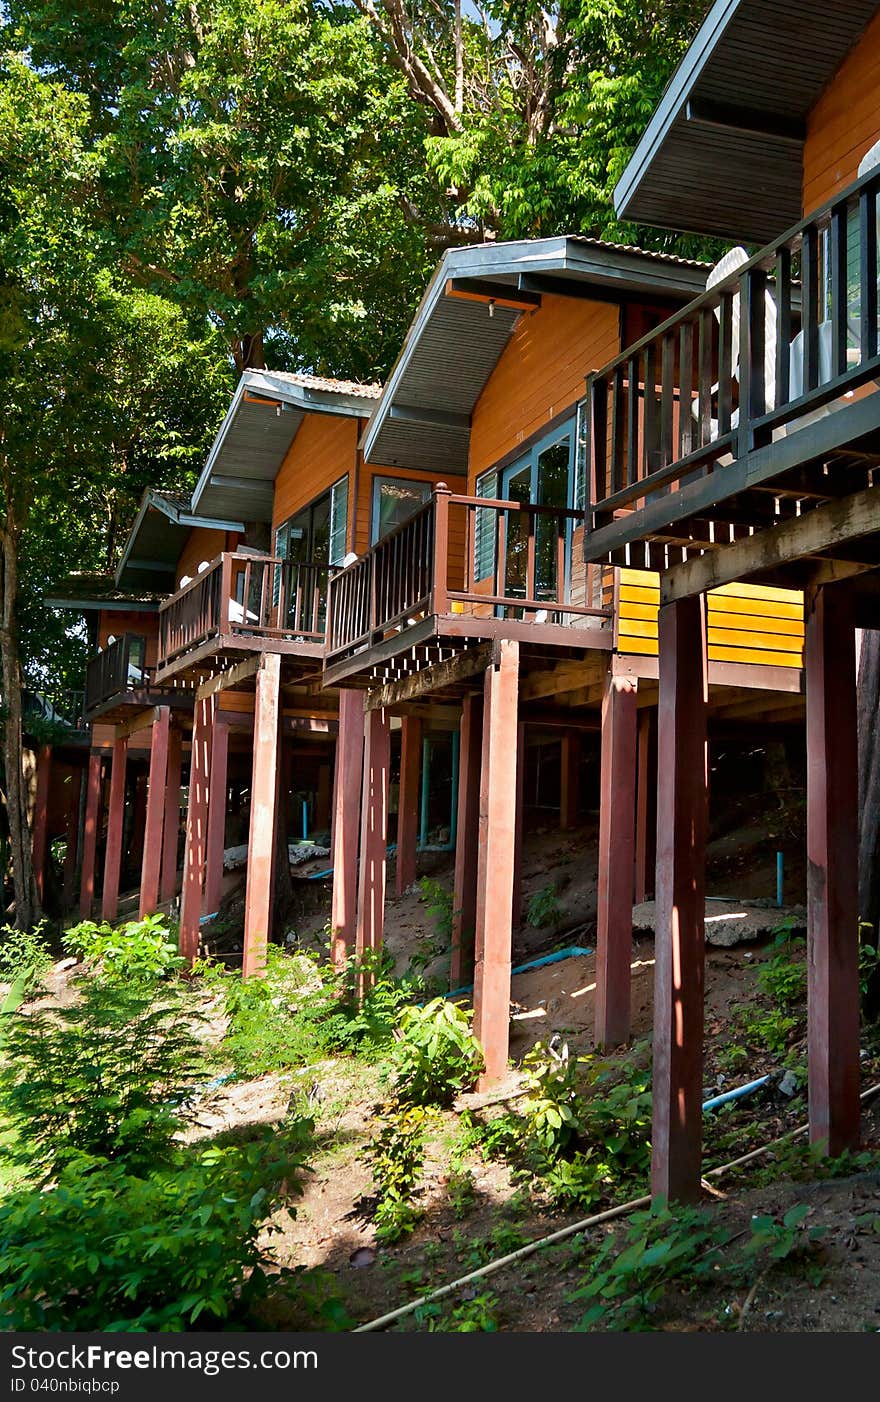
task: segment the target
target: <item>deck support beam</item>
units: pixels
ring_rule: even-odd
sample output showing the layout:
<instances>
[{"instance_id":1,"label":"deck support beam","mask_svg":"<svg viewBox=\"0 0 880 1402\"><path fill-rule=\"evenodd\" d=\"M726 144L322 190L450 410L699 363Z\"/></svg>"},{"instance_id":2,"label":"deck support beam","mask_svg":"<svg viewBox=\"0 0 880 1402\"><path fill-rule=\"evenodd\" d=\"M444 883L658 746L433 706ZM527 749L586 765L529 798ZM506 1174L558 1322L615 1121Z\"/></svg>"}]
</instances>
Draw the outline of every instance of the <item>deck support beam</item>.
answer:
<instances>
[{"instance_id":1,"label":"deck support beam","mask_svg":"<svg viewBox=\"0 0 880 1402\"><path fill-rule=\"evenodd\" d=\"M418 717L404 716L401 725L400 779L398 804L395 890L399 898L414 884L416 877L416 852L419 815L419 788L422 723Z\"/></svg>"},{"instance_id":2,"label":"deck support beam","mask_svg":"<svg viewBox=\"0 0 880 1402\"><path fill-rule=\"evenodd\" d=\"M661 607L659 618L658 783L652 1165L652 1192L671 1201L695 1201L700 1193L705 952L705 854L707 817L707 674L705 597L698 595Z\"/></svg>"},{"instance_id":3,"label":"deck support beam","mask_svg":"<svg viewBox=\"0 0 880 1402\"><path fill-rule=\"evenodd\" d=\"M333 881L330 916L333 961L340 968L354 950L356 937L360 811L364 750L364 709L362 693L351 688L340 691L339 727L336 748L334 777L332 839Z\"/></svg>"},{"instance_id":4,"label":"deck support beam","mask_svg":"<svg viewBox=\"0 0 880 1402\"><path fill-rule=\"evenodd\" d=\"M655 706L638 711L636 799L636 829L634 903L641 904L654 892L656 856L657 734L657 714Z\"/></svg>"},{"instance_id":5,"label":"deck support beam","mask_svg":"<svg viewBox=\"0 0 880 1402\"><path fill-rule=\"evenodd\" d=\"M211 745L211 768L209 788L205 892L205 909L207 913L216 913L219 908L222 892L226 817L229 726L214 715Z\"/></svg>"},{"instance_id":6,"label":"deck support beam","mask_svg":"<svg viewBox=\"0 0 880 1402\"><path fill-rule=\"evenodd\" d=\"M49 799L52 765L52 746L45 744L39 747L37 762L37 774L33 816L32 855L32 867L38 906L42 907L45 895L45 870L48 845L48 817Z\"/></svg>"},{"instance_id":7,"label":"deck support beam","mask_svg":"<svg viewBox=\"0 0 880 1402\"><path fill-rule=\"evenodd\" d=\"M601 768L595 1020L595 1042L600 1048L616 1046L627 1041L630 1033L633 879L635 839L634 816L636 782L637 680L613 673L608 669L602 705Z\"/></svg>"},{"instance_id":8,"label":"deck support beam","mask_svg":"<svg viewBox=\"0 0 880 1402\"><path fill-rule=\"evenodd\" d=\"M167 776L171 707L160 706L151 729L150 756L146 815L140 887L139 918L154 913L158 905L161 868L163 827Z\"/></svg>"},{"instance_id":9,"label":"deck support beam","mask_svg":"<svg viewBox=\"0 0 880 1402\"><path fill-rule=\"evenodd\" d=\"M509 1038L512 918L517 812L519 644L513 640L498 643L497 659L485 673L479 825L474 1000L474 1033L482 1047L485 1064L479 1087L484 1088L501 1078L507 1067Z\"/></svg>"},{"instance_id":10,"label":"deck support beam","mask_svg":"<svg viewBox=\"0 0 880 1402\"><path fill-rule=\"evenodd\" d=\"M524 791L526 750L525 739L526 728L524 721L519 721L517 727L516 754L516 781L514 855L512 905L511 911L512 929L518 929L522 922L523 887L522 880L524 825Z\"/></svg>"},{"instance_id":11,"label":"deck support beam","mask_svg":"<svg viewBox=\"0 0 880 1402\"><path fill-rule=\"evenodd\" d=\"M384 908L386 877L387 820L390 764L390 729L388 713L383 710L371 710L366 714L365 723L357 920L356 925L356 950L359 961L370 951L378 953L382 947L384 931ZM370 979L361 979L362 988Z\"/></svg>"},{"instance_id":12,"label":"deck support beam","mask_svg":"<svg viewBox=\"0 0 880 1402\"><path fill-rule=\"evenodd\" d=\"M577 730L566 730L561 737L560 804L560 827L562 831L569 831L577 826L579 814L580 788L581 736Z\"/></svg>"},{"instance_id":13,"label":"deck support beam","mask_svg":"<svg viewBox=\"0 0 880 1402\"><path fill-rule=\"evenodd\" d=\"M459 761L453 901L453 919L450 968L450 988L456 988L472 979L474 963L480 811L480 779L482 746L483 696L470 692L463 698L460 728Z\"/></svg>"},{"instance_id":14,"label":"deck support beam","mask_svg":"<svg viewBox=\"0 0 880 1402\"><path fill-rule=\"evenodd\" d=\"M820 588L807 602L805 645L807 772L808 937L808 1067L810 1139L834 1156L859 1144L858 803L855 647L852 604L845 584Z\"/></svg>"},{"instance_id":15,"label":"deck support beam","mask_svg":"<svg viewBox=\"0 0 880 1402\"><path fill-rule=\"evenodd\" d=\"M128 740L123 737L115 740L113 746L102 900L102 920L112 922L117 918L126 792L126 771Z\"/></svg>"},{"instance_id":16,"label":"deck support beam","mask_svg":"<svg viewBox=\"0 0 880 1402\"><path fill-rule=\"evenodd\" d=\"M163 822L162 863L160 889L160 899L162 903L170 902L175 897L177 889L177 867L180 812L182 754L182 733L176 726L170 725L165 792L165 808Z\"/></svg>"},{"instance_id":17,"label":"deck support beam","mask_svg":"<svg viewBox=\"0 0 880 1402\"><path fill-rule=\"evenodd\" d=\"M271 925L280 721L280 654L275 652L262 653L256 683L253 764L245 907L243 977L264 973Z\"/></svg>"},{"instance_id":18,"label":"deck support beam","mask_svg":"<svg viewBox=\"0 0 880 1402\"><path fill-rule=\"evenodd\" d=\"M83 834L83 846L80 885L79 914L83 920L92 919L94 898L98 832L99 828L102 791L102 756L94 751L89 754L86 784L86 799Z\"/></svg>"},{"instance_id":19,"label":"deck support beam","mask_svg":"<svg viewBox=\"0 0 880 1402\"><path fill-rule=\"evenodd\" d=\"M195 702L191 748L179 938L180 955L191 964L198 957L206 849L211 737L215 700L213 696Z\"/></svg>"}]
</instances>

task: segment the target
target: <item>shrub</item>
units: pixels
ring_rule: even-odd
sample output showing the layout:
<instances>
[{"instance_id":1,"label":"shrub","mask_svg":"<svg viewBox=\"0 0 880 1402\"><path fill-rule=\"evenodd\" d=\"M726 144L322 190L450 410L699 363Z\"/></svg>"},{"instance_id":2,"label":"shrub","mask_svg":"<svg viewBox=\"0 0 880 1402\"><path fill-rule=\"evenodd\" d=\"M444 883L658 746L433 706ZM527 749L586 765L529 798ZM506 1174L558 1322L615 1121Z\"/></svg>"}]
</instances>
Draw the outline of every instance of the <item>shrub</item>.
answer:
<instances>
[{"instance_id":1,"label":"shrub","mask_svg":"<svg viewBox=\"0 0 880 1402\"><path fill-rule=\"evenodd\" d=\"M420 898L425 905L427 913L433 920L437 939L441 949L449 945L452 935L454 911L453 906L453 893L440 881L432 877L424 876L419 879Z\"/></svg>"},{"instance_id":2,"label":"shrub","mask_svg":"<svg viewBox=\"0 0 880 1402\"><path fill-rule=\"evenodd\" d=\"M773 947L776 951L761 967L758 973L758 985L780 1008L788 1009L805 1003L807 987L807 973L805 962L795 962L791 956L792 949L805 945L803 938L792 938L788 930L781 930L774 941Z\"/></svg>"},{"instance_id":3,"label":"shrub","mask_svg":"<svg viewBox=\"0 0 880 1402\"><path fill-rule=\"evenodd\" d=\"M19 1002L31 994L40 983L42 977L52 965L53 960L44 934L45 922L41 922L33 930L22 930L6 924L0 928L0 979L11 983L16 989L16 996Z\"/></svg>"},{"instance_id":4,"label":"shrub","mask_svg":"<svg viewBox=\"0 0 880 1402\"><path fill-rule=\"evenodd\" d=\"M473 1084L483 1064L482 1052L471 1031L469 1015L447 999L436 998L423 1007L405 1007L400 1019L399 1035L392 1052L396 1094L400 1102L419 1105L449 1105L459 1092Z\"/></svg>"},{"instance_id":5,"label":"shrub","mask_svg":"<svg viewBox=\"0 0 880 1402\"><path fill-rule=\"evenodd\" d=\"M130 984L114 978L81 978L77 1002L6 1020L4 1065L0 1070L0 1109L16 1133L10 1156L29 1165L46 1180L74 1159L119 1160L128 1174L140 1175L169 1158L172 1139L181 1126L180 1110L192 1085L204 1072L186 991L182 984Z\"/></svg>"},{"instance_id":6,"label":"shrub","mask_svg":"<svg viewBox=\"0 0 880 1402\"><path fill-rule=\"evenodd\" d=\"M301 1189L300 1176L310 1145L310 1124L301 1121L282 1135L265 1128L258 1139L242 1147L203 1150L189 1155L178 1154L174 1163L145 1177L132 1176L123 1163L84 1164L72 1157L50 1190L17 1192L0 1204L0 1327L5 1330L181 1330L197 1322L207 1327L234 1314L241 1316L272 1282L258 1242L273 1209Z\"/></svg>"},{"instance_id":7,"label":"shrub","mask_svg":"<svg viewBox=\"0 0 880 1402\"><path fill-rule=\"evenodd\" d=\"M162 915L152 915L138 921L132 921L118 927L85 921L69 929L63 937L64 948L87 963L99 966L102 976L140 982L166 978L181 969L185 962L179 955L176 940L168 923Z\"/></svg>"},{"instance_id":8,"label":"shrub","mask_svg":"<svg viewBox=\"0 0 880 1402\"><path fill-rule=\"evenodd\" d=\"M391 1244L414 1229L422 1214L412 1203L421 1179L424 1163L425 1110L422 1106L393 1104L384 1108L378 1133L364 1151L364 1157L371 1167L376 1198L375 1221L377 1239Z\"/></svg>"},{"instance_id":9,"label":"shrub","mask_svg":"<svg viewBox=\"0 0 880 1402\"><path fill-rule=\"evenodd\" d=\"M583 1109L576 1087L577 1061L553 1056L542 1042L538 1042L524 1058L523 1067L528 1074L526 1098L522 1102L522 1132L525 1140L535 1144L546 1161L552 1162L566 1149L583 1125Z\"/></svg>"},{"instance_id":10,"label":"shrub","mask_svg":"<svg viewBox=\"0 0 880 1402\"><path fill-rule=\"evenodd\" d=\"M559 923L562 915L562 908L558 899L556 887L553 883L549 883L531 896L528 904L526 917L528 925L534 928L541 928L554 926Z\"/></svg>"}]
</instances>

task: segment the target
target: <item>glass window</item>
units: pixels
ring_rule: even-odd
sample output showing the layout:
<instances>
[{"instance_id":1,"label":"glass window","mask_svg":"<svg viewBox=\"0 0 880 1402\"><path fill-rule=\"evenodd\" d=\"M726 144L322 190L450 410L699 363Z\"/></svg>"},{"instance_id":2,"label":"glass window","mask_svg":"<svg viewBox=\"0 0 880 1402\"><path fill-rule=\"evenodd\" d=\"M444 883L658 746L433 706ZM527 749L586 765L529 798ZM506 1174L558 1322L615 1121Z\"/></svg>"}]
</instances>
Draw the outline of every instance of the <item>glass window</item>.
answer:
<instances>
[{"instance_id":1,"label":"glass window","mask_svg":"<svg viewBox=\"0 0 880 1402\"><path fill-rule=\"evenodd\" d=\"M496 513L490 510L482 509L476 512L474 532L475 536L474 547L475 554L474 567L474 577L477 582L494 576L496 543L495 532L495 523ZM493 470L482 474L476 481L476 496L486 498L498 498L498 472Z\"/></svg>"},{"instance_id":2,"label":"glass window","mask_svg":"<svg viewBox=\"0 0 880 1402\"><path fill-rule=\"evenodd\" d=\"M371 522L371 544L374 544L415 514L424 503L430 499L432 491L432 483L386 477L375 477L373 483Z\"/></svg>"}]
</instances>

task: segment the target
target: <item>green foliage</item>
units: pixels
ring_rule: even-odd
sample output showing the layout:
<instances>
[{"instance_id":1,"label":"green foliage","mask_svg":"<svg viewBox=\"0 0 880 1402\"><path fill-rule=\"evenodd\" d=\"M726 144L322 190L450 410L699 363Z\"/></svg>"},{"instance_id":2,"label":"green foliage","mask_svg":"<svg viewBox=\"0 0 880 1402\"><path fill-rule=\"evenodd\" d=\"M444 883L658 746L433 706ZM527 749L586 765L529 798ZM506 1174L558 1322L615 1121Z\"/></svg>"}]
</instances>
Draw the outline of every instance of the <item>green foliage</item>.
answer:
<instances>
[{"instance_id":1,"label":"green foliage","mask_svg":"<svg viewBox=\"0 0 880 1402\"><path fill-rule=\"evenodd\" d=\"M562 908L559 902L555 884L551 882L533 894L529 901L526 914L527 924L534 928L554 927L558 924L562 915Z\"/></svg>"},{"instance_id":2,"label":"green foliage","mask_svg":"<svg viewBox=\"0 0 880 1402\"><path fill-rule=\"evenodd\" d=\"M497 1332L499 1328L498 1312L499 1300L490 1289L469 1298L465 1297L448 1313L439 1305L427 1305L419 1307L414 1313L418 1324L427 1324L428 1332Z\"/></svg>"},{"instance_id":3,"label":"green foliage","mask_svg":"<svg viewBox=\"0 0 880 1402\"><path fill-rule=\"evenodd\" d=\"M801 1024L802 1018L787 1014L777 1007L768 1011L744 1005L735 1010L735 1020L746 1043L755 1048L779 1055L787 1049L793 1034Z\"/></svg>"},{"instance_id":4,"label":"green foliage","mask_svg":"<svg viewBox=\"0 0 880 1402\"><path fill-rule=\"evenodd\" d=\"M132 1174L124 1162L95 1163L71 1157L48 1189L17 1191L0 1203L0 1328L7 1330L162 1331L215 1326L233 1316L243 1318L272 1282L260 1244L270 1212L301 1190L301 1174L310 1146L310 1124L300 1122L279 1133L264 1128L247 1146L178 1152L173 1161L143 1177Z\"/></svg>"},{"instance_id":5,"label":"green foliage","mask_svg":"<svg viewBox=\"0 0 880 1402\"><path fill-rule=\"evenodd\" d=\"M419 879L420 897L426 908L426 913L434 922L437 941L440 949L448 947L452 934L454 913L453 906L453 892L445 885L435 878L424 876Z\"/></svg>"},{"instance_id":6,"label":"green foliage","mask_svg":"<svg viewBox=\"0 0 880 1402\"><path fill-rule=\"evenodd\" d=\"M102 977L138 983L167 978L182 969L185 961L179 955L176 941L165 917L160 915L152 915L115 927L107 923L82 922L68 930L62 939L65 949L90 965L99 965Z\"/></svg>"},{"instance_id":7,"label":"green foliage","mask_svg":"<svg viewBox=\"0 0 880 1402\"><path fill-rule=\"evenodd\" d=\"M452 1170L447 1178L445 1192L447 1201L455 1218L460 1220L467 1216L476 1204L476 1194L473 1174L467 1169Z\"/></svg>"},{"instance_id":8,"label":"green foliage","mask_svg":"<svg viewBox=\"0 0 880 1402\"><path fill-rule=\"evenodd\" d=\"M385 1107L380 1119L379 1131L364 1151L364 1157L371 1167L376 1198L375 1221L377 1239L390 1244L412 1231L423 1214L412 1203L423 1173L426 1110L421 1105L404 1105L394 1102Z\"/></svg>"},{"instance_id":9,"label":"green foliage","mask_svg":"<svg viewBox=\"0 0 880 1402\"><path fill-rule=\"evenodd\" d=\"M469 1014L448 999L436 998L423 1007L406 1007L401 1014L397 1038L391 1051L396 1096L402 1103L418 1105L449 1105L458 1093L472 1086L483 1065L482 1052L471 1031Z\"/></svg>"},{"instance_id":10,"label":"green foliage","mask_svg":"<svg viewBox=\"0 0 880 1402\"><path fill-rule=\"evenodd\" d=\"M554 1057L543 1043L538 1042L525 1057L522 1068L527 1072L527 1095L520 1105L523 1121L522 1132L526 1140L536 1145L545 1160L552 1162L564 1152L583 1127L584 1108L577 1087L578 1061Z\"/></svg>"},{"instance_id":11,"label":"green foliage","mask_svg":"<svg viewBox=\"0 0 880 1402\"><path fill-rule=\"evenodd\" d=\"M45 921L30 930L21 930L9 925L0 926L0 979L18 985L23 998L29 996L40 984L42 976L52 965L52 957L44 934Z\"/></svg>"},{"instance_id":12,"label":"green foliage","mask_svg":"<svg viewBox=\"0 0 880 1402\"><path fill-rule=\"evenodd\" d=\"M758 970L758 985L781 1008L801 1007L805 1004L807 979L806 965L803 959L797 962L791 958L792 949L803 949L805 942L802 938L792 938L787 931L777 934L773 947L776 951Z\"/></svg>"},{"instance_id":13,"label":"green foliage","mask_svg":"<svg viewBox=\"0 0 880 1402\"><path fill-rule=\"evenodd\" d=\"M178 983L152 985L94 976L78 980L76 1002L11 1017L5 1024L4 1062L0 1070L0 1111L16 1132L9 1152L14 1161L26 1163L44 1182L54 1177L71 1161L110 1160L119 1163L128 1175L139 1176L171 1158L173 1136L182 1128L181 1112L191 1089L204 1072L200 1045L194 1031L194 1016L185 988Z\"/></svg>"}]
</instances>

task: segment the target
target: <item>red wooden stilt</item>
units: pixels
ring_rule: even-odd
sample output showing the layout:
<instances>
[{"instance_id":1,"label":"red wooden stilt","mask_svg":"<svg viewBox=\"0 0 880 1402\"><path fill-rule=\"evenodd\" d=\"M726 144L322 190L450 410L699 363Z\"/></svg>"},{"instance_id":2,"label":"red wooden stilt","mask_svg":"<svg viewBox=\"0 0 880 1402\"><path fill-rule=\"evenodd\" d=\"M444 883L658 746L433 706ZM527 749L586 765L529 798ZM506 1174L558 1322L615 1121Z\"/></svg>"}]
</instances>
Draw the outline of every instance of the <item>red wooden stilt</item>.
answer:
<instances>
[{"instance_id":1,"label":"red wooden stilt","mask_svg":"<svg viewBox=\"0 0 880 1402\"><path fill-rule=\"evenodd\" d=\"M630 1031L630 1000L632 933L632 893L635 835L634 824L637 712L637 682L627 677L613 675L610 670L606 675L601 724L601 777L595 1019L595 1041L599 1047L617 1046L628 1039Z\"/></svg>"},{"instance_id":2,"label":"red wooden stilt","mask_svg":"<svg viewBox=\"0 0 880 1402\"><path fill-rule=\"evenodd\" d=\"M206 873L204 903L206 912L214 913L219 909L222 893L227 801L227 781L229 726L214 717L211 747L211 764L209 782L209 807L207 833Z\"/></svg>"},{"instance_id":3,"label":"red wooden stilt","mask_svg":"<svg viewBox=\"0 0 880 1402\"><path fill-rule=\"evenodd\" d=\"M214 696L197 700L195 704L191 747L179 936L180 955L191 963L198 957L204 871L205 867L211 732L215 707Z\"/></svg>"},{"instance_id":4,"label":"red wooden stilt","mask_svg":"<svg viewBox=\"0 0 880 1402\"><path fill-rule=\"evenodd\" d=\"M636 832L634 902L638 904L646 900L654 889L654 871L656 863L656 803L657 781L656 726L656 711L653 707L640 710L638 720L636 810Z\"/></svg>"},{"instance_id":5,"label":"red wooden stilt","mask_svg":"<svg viewBox=\"0 0 880 1402\"><path fill-rule=\"evenodd\" d=\"M280 713L280 653L262 654L256 685L252 790L249 833L245 917L243 976L248 976L264 973L271 921Z\"/></svg>"},{"instance_id":6,"label":"red wooden stilt","mask_svg":"<svg viewBox=\"0 0 880 1402\"><path fill-rule=\"evenodd\" d=\"M669 603L659 610L658 796L657 837L652 1187L654 1194L676 1201L696 1200L700 1192L701 1156L704 972L704 872L707 814L707 683L705 599L701 596Z\"/></svg>"},{"instance_id":7,"label":"red wooden stilt","mask_svg":"<svg viewBox=\"0 0 880 1402\"><path fill-rule=\"evenodd\" d=\"M398 807L398 825L396 859L396 895L401 896L414 884L416 877L416 851L419 810L419 787L422 727L421 721L415 717L406 717L402 719L401 738L400 781Z\"/></svg>"},{"instance_id":8,"label":"red wooden stilt","mask_svg":"<svg viewBox=\"0 0 880 1402\"><path fill-rule=\"evenodd\" d=\"M362 693L354 690L341 690L340 696L339 726L335 760L333 828L333 883L331 905L332 952L334 963L340 968L355 948L356 932L360 811L364 748L364 714Z\"/></svg>"},{"instance_id":9,"label":"red wooden stilt","mask_svg":"<svg viewBox=\"0 0 880 1402\"><path fill-rule=\"evenodd\" d=\"M87 774L86 805L84 823L79 912L82 919L91 919L93 911L98 832L100 821L102 778L102 758L100 753L92 752L89 756Z\"/></svg>"},{"instance_id":10,"label":"red wooden stilt","mask_svg":"<svg viewBox=\"0 0 880 1402\"><path fill-rule=\"evenodd\" d=\"M477 862L479 839L483 695L467 694L463 700L460 730L459 767L453 902L453 921L450 972L450 988L456 988L470 981L473 975L476 918Z\"/></svg>"},{"instance_id":11,"label":"red wooden stilt","mask_svg":"<svg viewBox=\"0 0 880 1402\"><path fill-rule=\"evenodd\" d=\"M182 752L182 733L172 724L169 735L163 827L160 899L163 904L170 902L177 892L177 870L180 815Z\"/></svg>"},{"instance_id":12,"label":"red wooden stilt","mask_svg":"<svg viewBox=\"0 0 880 1402\"><path fill-rule=\"evenodd\" d=\"M525 737L525 722L520 722L517 727L516 746L516 775L514 851L513 883L511 916L513 929L517 929L522 923L522 879L524 824Z\"/></svg>"},{"instance_id":13,"label":"red wooden stilt","mask_svg":"<svg viewBox=\"0 0 880 1402\"><path fill-rule=\"evenodd\" d=\"M579 816L581 737L577 731L565 731L561 743L560 810L560 828L566 832L577 826Z\"/></svg>"},{"instance_id":14,"label":"red wooden stilt","mask_svg":"<svg viewBox=\"0 0 880 1402\"><path fill-rule=\"evenodd\" d=\"M37 774L33 818L32 847L32 861L35 887L38 903L42 905L45 892L45 869L48 844L48 810L52 763L52 750L50 745L42 745L39 750L37 761Z\"/></svg>"},{"instance_id":15,"label":"red wooden stilt","mask_svg":"<svg viewBox=\"0 0 880 1402\"><path fill-rule=\"evenodd\" d=\"M511 942L517 816L518 696L518 642L506 639L498 644L498 661L487 669L485 679L479 826L480 830L477 885L474 1003L474 1032L483 1049L485 1067L480 1083L483 1088L502 1076L507 1066L509 1041Z\"/></svg>"},{"instance_id":16,"label":"red wooden stilt","mask_svg":"<svg viewBox=\"0 0 880 1402\"><path fill-rule=\"evenodd\" d=\"M132 807L130 837L128 848L129 853L142 853L144 849L146 829L147 795L147 772L142 772L135 775L133 786Z\"/></svg>"},{"instance_id":17,"label":"red wooden stilt","mask_svg":"<svg viewBox=\"0 0 880 1402\"><path fill-rule=\"evenodd\" d=\"M384 927L384 908L386 873L387 823L390 758L390 730L387 713L383 710L373 710L366 714L361 815L360 857L356 935L356 952L360 962L370 950L378 954L382 947ZM362 986L372 981L368 974L362 981Z\"/></svg>"},{"instance_id":18,"label":"red wooden stilt","mask_svg":"<svg viewBox=\"0 0 880 1402\"><path fill-rule=\"evenodd\" d=\"M120 874L122 853L126 782L127 737L115 739L113 748L102 900L102 920L112 922L117 918Z\"/></svg>"},{"instance_id":19,"label":"red wooden stilt","mask_svg":"<svg viewBox=\"0 0 880 1402\"><path fill-rule=\"evenodd\" d=\"M80 834L80 806L82 789L83 769L77 766L71 773L70 791L66 824L66 836L67 840L63 868L62 901L63 909L68 912L73 906Z\"/></svg>"},{"instance_id":20,"label":"red wooden stilt","mask_svg":"<svg viewBox=\"0 0 880 1402\"><path fill-rule=\"evenodd\" d=\"M805 646L806 692L808 908L808 1066L810 1141L825 1144L831 1156L859 1145L858 803L855 648L852 605L844 586L836 585L817 590L807 607Z\"/></svg>"},{"instance_id":21,"label":"red wooden stilt","mask_svg":"<svg viewBox=\"0 0 880 1402\"><path fill-rule=\"evenodd\" d=\"M162 850L162 835L166 790L171 707L161 706L157 710L151 729L150 759L139 907L139 918L155 912L158 905Z\"/></svg>"}]
</instances>

